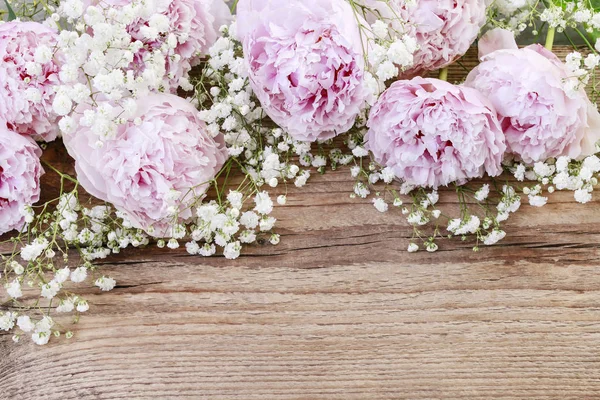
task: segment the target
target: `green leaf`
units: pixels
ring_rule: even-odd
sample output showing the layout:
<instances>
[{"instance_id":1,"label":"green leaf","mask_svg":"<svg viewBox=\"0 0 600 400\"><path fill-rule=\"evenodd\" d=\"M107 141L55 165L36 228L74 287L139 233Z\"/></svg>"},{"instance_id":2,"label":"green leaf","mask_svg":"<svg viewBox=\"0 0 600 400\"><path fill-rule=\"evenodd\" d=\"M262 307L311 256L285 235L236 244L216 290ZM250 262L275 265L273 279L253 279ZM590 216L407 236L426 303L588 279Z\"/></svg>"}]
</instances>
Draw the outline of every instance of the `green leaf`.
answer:
<instances>
[{"instance_id":1,"label":"green leaf","mask_svg":"<svg viewBox=\"0 0 600 400\"><path fill-rule=\"evenodd\" d=\"M11 21L16 19L16 15L15 13L8 2L8 0L4 0L5 3L8 10L8 21Z\"/></svg>"}]
</instances>

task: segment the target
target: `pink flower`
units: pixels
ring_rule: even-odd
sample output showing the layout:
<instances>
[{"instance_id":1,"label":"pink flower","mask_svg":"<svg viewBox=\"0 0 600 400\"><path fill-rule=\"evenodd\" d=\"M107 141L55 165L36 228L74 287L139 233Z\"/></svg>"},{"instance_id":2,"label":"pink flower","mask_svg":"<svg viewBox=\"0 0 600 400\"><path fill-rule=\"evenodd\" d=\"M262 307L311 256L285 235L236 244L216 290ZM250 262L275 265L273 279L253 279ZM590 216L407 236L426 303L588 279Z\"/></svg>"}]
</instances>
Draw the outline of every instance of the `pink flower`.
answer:
<instances>
[{"instance_id":1,"label":"pink flower","mask_svg":"<svg viewBox=\"0 0 600 400\"><path fill-rule=\"evenodd\" d=\"M164 85L166 90L176 94L181 77L187 77L192 67L199 65L201 60L201 55L208 53L208 49L215 43L220 36L219 30L221 26L229 24L232 20L230 10L223 0L175 0L155 2L153 13L147 19L139 18L127 27L127 31L133 39L141 42L145 45L134 57L134 70L144 71L144 56L159 48L168 41L168 34L158 35L156 39L152 40L145 35L142 28L147 28L152 15L157 14L166 16L169 22L168 33L175 35L177 42L174 52L165 61L166 71L169 76ZM86 0L86 7L90 5L99 5L103 7L121 7L131 4L131 0ZM179 59L172 59L173 55L179 56Z\"/></svg>"},{"instance_id":2,"label":"pink flower","mask_svg":"<svg viewBox=\"0 0 600 400\"><path fill-rule=\"evenodd\" d=\"M501 130L495 111L483 95L473 89L454 85L435 79L416 77L409 81L398 81L385 91L371 110L368 123L369 130L365 138L367 149L371 151L376 162L392 169L396 177L412 185L436 188L455 182L462 184L473 178L482 177L485 173L495 177L502 172L501 162L506 148Z\"/></svg>"},{"instance_id":3,"label":"pink flower","mask_svg":"<svg viewBox=\"0 0 600 400\"><path fill-rule=\"evenodd\" d=\"M227 160L227 154L221 135L214 139L208 134L204 123L199 118L198 111L184 99L168 94L153 94L139 100L135 118L140 118L139 125L128 123L119 126L116 137L106 140L101 148L94 146L98 137L87 128L81 127L78 132L65 136L65 144L69 153L74 159L78 178L84 189L97 198L110 202L119 210L127 214L134 226L158 237L168 235L172 222L185 222L193 216L190 207L194 201L203 196L211 181ZM178 217L173 215L179 209Z\"/></svg>"},{"instance_id":4,"label":"pink flower","mask_svg":"<svg viewBox=\"0 0 600 400\"><path fill-rule=\"evenodd\" d=\"M377 11L376 15L368 12L367 17L372 24L378 18L390 24L395 32L402 32L416 39L419 48L414 55L414 66L400 75L404 78L408 78L445 67L464 55L477 37L481 28L486 23L486 5L484 0L420 0L409 2L402 0L383 1L379 0L363 0L362 3Z\"/></svg>"},{"instance_id":5,"label":"pink flower","mask_svg":"<svg viewBox=\"0 0 600 400\"><path fill-rule=\"evenodd\" d=\"M575 91L566 91L570 80L566 67L553 53L538 45L534 45L518 50L511 33L498 29L487 33L482 39L480 53L483 62L471 72L464 85L477 89L486 95L494 106L506 137L508 149L515 157L527 163L532 163L563 155L573 158L581 158L595 153L595 144L600 138L600 115L588 98L583 88Z\"/></svg>"},{"instance_id":6,"label":"pink flower","mask_svg":"<svg viewBox=\"0 0 600 400\"><path fill-rule=\"evenodd\" d=\"M0 124L0 235L15 229L20 230L24 224L23 207L31 205L39 200L40 190L40 177L44 172L41 166L39 157L42 153L39 147L30 137L22 136Z\"/></svg>"},{"instance_id":7,"label":"pink flower","mask_svg":"<svg viewBox=\"0 0 600 400\"><path fill-rule=\"evenodd\" d=\"M0 119L6 123L6 127L21 134L30 135L48 141L54 140L58 136L57 115L53 112L52 104L55 93L55 87L59 82L58 74L59 64L53 53L57 42L57 33L49 28L34 22L14 22L0 24ZM36 60L36 50L38 55Z\"/></svg>"},{"instance_id":8,"label":"pink flower","mask_svg":"<svg viewBox=\"0 0 600 400\"><path fill-rule=\"evenodd\" d=\"M266 112L272 120L286 130L297 140L306 141L325 140L350 130L370 93L364 85L364 61L363 44L356 18L349 4L343 0L293 0L289 1L271 0L241 0L238 5L238 31L248 66L251 85Z\"/></svg>"}]
</instances>

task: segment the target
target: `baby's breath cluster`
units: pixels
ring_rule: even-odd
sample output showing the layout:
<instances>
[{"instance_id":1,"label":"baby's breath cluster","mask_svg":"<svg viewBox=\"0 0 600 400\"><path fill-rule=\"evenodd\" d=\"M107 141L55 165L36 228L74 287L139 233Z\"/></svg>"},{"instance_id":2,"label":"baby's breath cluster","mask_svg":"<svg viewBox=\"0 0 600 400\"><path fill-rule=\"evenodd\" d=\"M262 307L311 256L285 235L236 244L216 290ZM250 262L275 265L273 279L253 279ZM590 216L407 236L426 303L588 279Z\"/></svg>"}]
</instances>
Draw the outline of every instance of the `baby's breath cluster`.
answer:
<instances>
[{"instance_id":1,"label":"baby's breath cluster","mask_svg":"<svg viewBox=\"0 0 600 400\"><path fill-rule=\"evenodd\" d=\"M0 313L0 330L9 331L14 330L13 340L18 341L25 334L30 335L34 342L41 345L46 344L52 335L59 337L63 333L69 338L74 334L58 321L65 320L61 315L71 315L73 322L77 322L80 315L90 309L87 300L73 291L75 285L90 281L102 291L111 291L116 285L115 279L100 274L93 263L125 248L145 246L150 242L148 238L141 230L134 229L108 205L82 204L79 200L78 185L72 177L59 173L61 177L60 197L37 206L22 209L27 224L20 233L2 244L13 249L8 255L2 255L1 260L3 271L0 275L4 289L0 299L6 300L11 311ZM68 182L74 184L74 189L65 190ZM69 251L76 250L76 257Z\"/></svg>"}]
</instances>

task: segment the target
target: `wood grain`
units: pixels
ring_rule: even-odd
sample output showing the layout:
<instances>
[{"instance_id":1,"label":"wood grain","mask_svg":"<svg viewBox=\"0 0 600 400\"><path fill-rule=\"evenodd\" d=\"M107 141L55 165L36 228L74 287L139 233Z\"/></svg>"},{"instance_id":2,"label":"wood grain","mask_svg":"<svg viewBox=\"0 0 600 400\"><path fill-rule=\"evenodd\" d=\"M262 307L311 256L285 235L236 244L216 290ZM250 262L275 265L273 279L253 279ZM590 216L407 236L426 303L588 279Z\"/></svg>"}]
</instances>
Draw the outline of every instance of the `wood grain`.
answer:
<instances>
[{"instance_id":1,"label":"wood grain","mask_svg":"<svg viewBox=\"0 0 600 400\"><path fill-rule=\"evenodd\" d=\"M7 334L0 334L0 399L316 399L600 399L600 200L584 206L574 203L570 193L557 193L542 210L526 206L507 224L508 238L501 244L473 254L471 242L445 241L437 254L404 252L412 231L398 210L380 215L368 201L348 198L353 186L347 171L341 170L313 178L305 189L289 188L288 205L276 208L281 244L275 247L268 244L251 246L239 260L190 257L183 251L158 250L129 251L107 259L102 271L116 278L119 286L112 292L100 294L90 286L80 289L92 304L89 314L83 317L71 342L60 338L41 348L27 342L14 346ZM441 201L452 208L456 199L444 192ZM62 157L51 149L46 157Z\"/></svg>"}]
</instances>

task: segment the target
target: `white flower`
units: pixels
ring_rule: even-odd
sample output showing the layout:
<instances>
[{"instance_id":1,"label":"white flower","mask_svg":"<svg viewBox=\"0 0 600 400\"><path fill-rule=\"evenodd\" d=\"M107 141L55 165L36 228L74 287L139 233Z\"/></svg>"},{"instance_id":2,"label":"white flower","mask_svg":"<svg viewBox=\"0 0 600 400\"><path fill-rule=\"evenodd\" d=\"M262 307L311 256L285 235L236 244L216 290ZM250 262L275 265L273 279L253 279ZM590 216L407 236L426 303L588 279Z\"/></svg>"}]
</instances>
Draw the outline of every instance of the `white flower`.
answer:
<instances>
[{"instance_id":1,"label":"white flower","mask_svg":"<svg viewBox=\"0 0 600 400\"><path fill-rule=\"evenodd\" d=\"M449 222L447 230L457 235L463 235L472 234L476 233L479 229L481 223L480 219L476 216L471 215L469 220L454 219Z\"/></svg>"},{"instance_id":2,"label":"white flower","mask_svg":"<svg viewBox=\"0 0 600 400\"><path fill-rule=\"evenodd\" d=\"M267 217L269 218L264 218L260 220L259 229L263 232L270 231L273 227L277 220L273 217Z\"/></svg>"},{"instance_id":3,"label":"white flower","mask_svg":"<svg viewBox=\"0 0 600 400\"><path fill-rule=\"evenodd\" d=\"M555 167L551 165L547 164L543 162L538 162L534 164L534 172L540 177L547 177L552 175L555 171Z\"/></svg>"},{"instance_id":4,"label":"white flower","mask_svg":"<svg viewBox=\"0 0 600 400\"><path fill-rule=\"evenodd\" d=\"M432 242L429 242L425 244L427 252L435 252L438 250L438 246L437 244Z\"/></svg>"},{"instance_id":5,"label":"white flower","mask_svg":"<svg viewBox=\"0 0 600 400\"><path fill-rule=\"evenodd\" d=\"M371 25L371 28L375 36L381 39L385 38L388 34L388 26L382 21L378 19L375 23Z\"/></svg>"},{"instance_id":6,"label":"white flower","mask_svg":"<svg viewBox=\"0 0 600 400\"><path fill-rule=\"evenodd\" d=\"M278 234L272 234L269 241L272 245L276 245L280 243L280 235Z\"/></svg>"},{"instance_id":7,"label":"white flower","mask_svg":"<svg viewBox=\"0 0 600 400\"><path fill-rule=\"evenodd\" d=\"M269 194L265 191L257 194L254 200L255 200L256 206L254 210L261 214L267 215L271 213L273 209L273 203L269 196Z\"/></svg>"},{"instance_id":8,"label":"white flower","mask_svg":"<svg viewBox=\"0 0 600 400\"><path fill-rule=\"evenodd\" d=\"M376 74L379 79L383 81L387 81L389 79L396 77L398 74L398 69L394 64L394 63L390 61L386 61L379 65L377 69Z\"/></svg>"},{"instance_id":9,"label":"white flower","mask_svg":"<svg viewBox=\"0 0 600 400\"><path fill-rule=\"evenodd\" d=\"M68 279L70 275L70 271L69 267L65 267L65 268L58 270L55 274L54 280L59 283L63 283Z\"/></svg>"},{"instance_id":10,"label":"white flower","mask_svg":"<svg viewBox=\"0 0 600 400\"><path fill-rule=\"evenodd\" d=\"M389 184L390 183L395 179L395 175L393 171L390 167L386 167L381 171L381 175L384 182Z\"/></svg>"},{"instance_id":11,"label":"white flower","mask_svg":"<svg viewBox=\"0 0 600 400\"><path fill-rule=\"evenodd\" d=\"M95 281L95 285L103 291L110 291L115 288L116 282L113 278L103 276L103 277L99 278Z\"/></svg>"},{"instance_id":12,"label":"white flower","mask_svg":"<svg viewBox=\"0 0 600 400\"><path fill-rule=\"evenodd\" d=\"M0 315L0 330L8 331L12 329L14 326L16 317L16 313L8 312Z\"/></svg>"},{"instance_id":13,"label":"white flower","mask_svg":"<svg viewBox=\"0 0 600 400\"><path fill-rule=\"evenodd\" d=\"M49 242L44 237L43 239L37 238L31 243L23 247L21 251L21 258L26 261L35 261L49 245Z\"/></svg>"},{"instance_id":14,"label":"white flower","mask_svg":"<svg viewBox=\"0 0 600 400\"><path fill-rule=\"evenodd\" d=\"M556 161L555 166L557 171L560 172L567 172L571 160L569 157L565 156L560 156Z\"/></svg>"},{"instance_id":15,"label":"white flower","mask_svg":"<svg viewBox=\"0 0 600 400\"><path fill-rule=\"evenodd\" d=\"M63 93L57 93L53 101L52 106L54 111L60 116L65 116L70 113L73 105L71 100L67 94Z\"/></svg>"},{"instance_id":16,"label":"white flower","mask_svg":"<svg viewBox=\"0 0 600 400\"><path fill-rule=\"evenodd\" d=\"M356 157L365 157L369 154L367 150L364 147L360 146L356 146L352 151L353 155Z\"/></svg>"},{"instance_id":17,"label":"white flower","mask_svg":"<svg viewBox=\"0 0 600 400\"><path fill-rule=\"evenodd\" d=\"M327 165L327 159L323 156L319 155L314 157L312 162L312 166L316 168L322 167Z\"/></svg>"},{"instance_id":18,"label":"white flower","mask_svg":"<svg viewBox=\"0 0 600 400\"><path fill-rule=\"evenodd\" d=\"M17 299L23 296L23 295L20 282L16 279L15 280L5 286L7 292L10 297L14 299Z\"/></svg>"},{"instance_id":19,"label":"white flower","mask_svg":"<svg viewBox=\"0 0 600 400\"><path fill-rule=\"evenodd\" d=\"M84 300L81 300L77 303L76 310L81 313L85 312L89 310L89 306L88 302Z\"/></svg>"},{"instance_id":20,"label":"white flower","mask_svg":"<svg viewBox=\"0 0 600 400\"><path fill-rule=\"evenodd\" d=\"M29 332L33 330L35 327L29 316L19 316L17 320L17 325L21 330L25 332Z\"/></svg>"},{"instance_id":21,"label":"white flower","mask_svg":"<svg viewBox=\"0 0 600 400\"><path fill-rule=\"evenodd\" d=\"M216 252L216 248L214 244L209 244L207 243L199 249L199 254L205 257L208 257L214 255Z\"/></svg>"},{"instance_id":22,"label":"white flower","mask_svg":"<svg viewBox=\"0 0 600 400\"><path fill-rule=\"evenodd\" d=\"M419 246L418 245L414 243L410 243L407 250L409 253L413 253L418 251L419 250Z\"/></svg>"},{"instance_id":23,"label":"white flower","mask_svg":"<svg viewBox=\"0 0 600 400\"><path fill-rule=\"evenodd\" d=\"M84 10L84 6L82 1L78 0L67 0L62 4L62 8L66 16L73 19L77 19L83 14Z\"/></svg>"},{"instance_id":24,"label":"white flower","mask_svg":"<svg viewBox=\"0 0 600 400\"><path fill-rule=\"evenodd\" d=\"M477 201L481 202L485 201L488 197L490 192L490 189L489 184L484 184L475 194L474 196Z\"/></svg>"},{"instance_id":25,"label":"white flower","mask_svg":"<svg viewBox=\"0 0 600 400\"><path fill-rule=\"evenodd\" d=\"M259 216L255 213L251 211L248 211L243 213L240 219L240 223L245 227L249 229L253 229L257 227L259 224Z\"/></svg>"},{"instance_id":26,"label":"white flower","mask_svg":"<svg viewBox=\"0 0 600 400\"><path fill-rule=\"evenodd\" d=\"M67 299L62 301L56 309L56 312L61 313L65 313L73 311L75 307L73 299Z\"/></svg>"},{"instance_id":27,"label":"white flower","mask_svg":"<svg viewBox=\"0 0 600 400\"><path fill-rule=\"evenodd\" d=\"M227 196L227 200L230 202L231 206L237 209L241 209L243 204L243 193L236 191L230 190L229 194Z\"/></svg>"},{"instance_id":28,"label":"white flower","mask_svg":"<svg viewBox=\"0 0 600 400\"><path fill-rule=\"evenodd\" d=\"M80 283L84 281L87 277L87 268L86 268L82 266L77 268L71 273L70 280L75 283Z\"/></svg>"},{"instance_id":29,"label":"white flower","mask_svg":"<svg viewBox=\"0 0 600 400\"><path fill-rule=\"evenodd\" d=\"M357 182L354 187L354 190L355 194L362 198L366 198L370 193L370 191L367 187L363 182Z\"/></svg>"},{"instance_id":30,"label":"white flower","mask_svg":"<svg viewBox=\"0 0 600 400\"><path fill-rule=\"evenodd\" d=\"M590 202L592 199L592 194L586 189L579 189L575 191L574 196L576 201L583 204Z\"/></svg>"},{"instance_id":31,"label":"white flower","mask_svg":"<svg viewBox=\"0 0 600 400\"><path fill-rule=\"evenodd\" d=\"M354 178L356 178L359 174L361 170L362 169L358 166L354 166L350 168L351 174L351 176Z\"/></svg>"},{"instance_id":32,"label":"white flower","mask_svg":"<svg viewBox=\"0 0 600 400\"><path fill-rule=\"evenodd\" d=\"M387 211L388 211L388 205L383 198L377 198L372 200L375 208L380 212L383 213Z\"/></svg>"},{"instance_id":33,"label":"white flower","mask_svg":"<svg viewBox=\"0 0 600 400\"><path fill-rule=\"evenodd\" d=\"M40 345L44 345L48 343L51 333L50 331L39 331L41 332L36 332L32 334L32 339L35 344Z\"/></svg>"},{"instance_id":34,"label":"white flower","mask_svg":"<svg viewBox=\"0 0 600 400\"><path fill-rule=\"evenodd\" d=\"M54 326L54 322L51 317L47 316L44 316L41 320L36 323L35 328L36 332L45 331L50 331L50 329Z\"/></svg>"},{"instance_id":35,"label":"white flower","mask_svg":"<svg viewBox=\"0 0 600 400\"><path fill-rule=\"evenodd\" d=\"M186 250L190 255L195 255L199 253L200 247L196 241L192 241L185 244Z\"/></svg>"},{"instance_id":36,"label":"white flower","mask_svg":"<svg viewBox=\"0 0 600 400\"><path fill-rule=\"evenodd\" d=\"M506 234L503 230L495 229L486 236L484 238L484 244L489 246L495 244L501 240L506 236Z\"/></svg>"},{"instance_id":37,"label":"white flower","mask_svg":"<svg viewBox=\"0 0 600 400\"><path fill-rule=\"evenodd\" d=\"M520 181L524 181L525 177L526 168L525 165L521 164L519 164L516 168L514 175L517 180Z\"/></svg>"},{"instance_id":38,"label":"white flower","mask_svg":"<svg viewBox=\"0 0 600 400\"><path fill-rule=\"evenodd\" d=\"M541 207L547 204L548 198L546 197L541 196L537 195L530 195L529 198L529 202L531 206L537 207Z\"/></svg>"},{"instance_id":39,"label":"white flower","mask_svg":"<svg viewBox=\"0 0 600 400\"><path fill-rule=\"evenodd\" d=\"M45 298L50 299L54 298L60 290L62 285L58 282L54 280L53 280L41 286L41 296Z\"/></svg>"},{"instance_id":40,"label":"white flower","mask_svg":"<svg viewBox=\"0 0 600 400\"><path fill-rule=\"evenodd\" d=\"M235 241L237 242L228 243L224 248L224 256L228 259L235 259L239 257L241 249L241 245L239 241Z\"/></svg>"},{"instance_id":41,"label":"white flower","mask_svg":"<svg viewBox=\"0 0 600 400\"><path fill-rule=\"evenodd\" d=\"M285 195L281 195L277 197L277 203L280 205L285 205L287 202L287 197Z\"/></svg>"},{"instance_id":42,"label":"white flower","mask_svg":"<svg viewBox=\"0 0 600 400\"><path fill-rule=\"evenodd\" d=\"M208 203L210 204L205 204L200 206L197 210L197 215L202 221L207 222L211 221L215 215L216 216L219 212L219 210L217 205L213 203Z\"/></svg>"},{"instance_id":43,"label":"white flower","mask_svg":"<svg viewBox=\"0 0 600 400\"><path fill-rule=\"evenodd\" d=\"M435 205L439 200L439 195L437 191L432 191L432 192L427 194L427 198L429 202L430 205Z\"/></svg>"},{"instance_id":44,"label":"white flower","mask_svg":"<svg viewBox=\"0 0 600 400\"><path fill-rule=\"evenodd\" d=\"M244 230L239 236L239 241L242 243L250 244L256 241L256 235L254 231L250 230Z\"/></svg>"}]
</instances>

